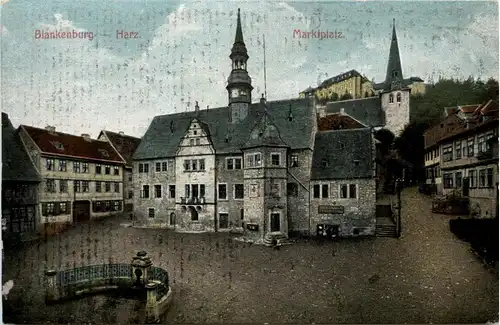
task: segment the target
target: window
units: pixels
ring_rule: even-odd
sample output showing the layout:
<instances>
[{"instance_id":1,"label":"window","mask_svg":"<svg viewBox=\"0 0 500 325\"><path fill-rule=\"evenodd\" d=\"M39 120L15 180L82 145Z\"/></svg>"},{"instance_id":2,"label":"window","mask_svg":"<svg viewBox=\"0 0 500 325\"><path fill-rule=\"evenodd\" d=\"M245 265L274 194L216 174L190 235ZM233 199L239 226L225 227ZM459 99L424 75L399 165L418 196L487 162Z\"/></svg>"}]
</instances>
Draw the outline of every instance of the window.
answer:
<instances>
[{"instance_id":1,"label":"window","mask_svg":"<svg viewBox=\"0 0 500 325\"><path fill-rule=\"evenodd\" d=\"M271 154L271 165L274 166L280 166L280 154Z\"/></svg>"},{"instance_id":2,"label":"window","mask_svg":"<svg viewBox=\"0 0 500 325\"><path fill-rule=\"evenodd\" d=\"M443 147L443 161L446 162L451 161L453 158L453 154L452 145L448 145Z\"/></svg>"},{"instance_id":3,"label":"window","mask_svg":"<svg viewBox=\"0 0 500 325\"><path fill-rule=\"evenodd\" d=\"M487 179L486 186L489 187L493 187L493 168L488 168L487 171Z\"/></svg>"},{"instance_id":4,"label":"window","mask_svg":"<svg viewBox=\"0 0 500 325\"><path fill-rule=\"evenodd\" d=\"M89 181L82 181L82 191L85 192L89 192Z\"/></svg>"},{"instance_id":5,"label":"window","mask_svg":"<svg viewBox=\"0 0 500 325\"><path fill-rule=\"evenodd\" d=\"M296 183L288 183L287 186L287 196L296 197L298 194L298 184Z\"/></svg>"},{"instance_id":6,"label":"window","mask_svg":"<svg viewBox=\"0 0 500 325\"><path fill-rule=\"evenodd\" d=\"M89 171L89 164L85 162L83 163L82 164L82 173L88 173Z\"/></svg>"},{"instance_id":7,"label":"window","mask_svg":"<svg viewBox=\"0 0 500 325\"><path fill-rule=\"evenodd\" d=\"M315 184L313 187L313 198L320 198L320 186L319 184Z\"/></svg>"},{"instance_id":8,"label":"window","mask_svg":"<svg viewBox=\"0 0 500 325\"><path fill-rule=\"evenodd\" d=\"M357 185L355 184L350 184L349 187L349 198L353 199L357 198Z\"/></svg>"},{"instance_id":9,"label":"window","mask_svg":"<svg viewBox=\"0 0 500 325\"><path fill-rule=\"evenodd\" d=\"M119 175L119 166L114 166L114 175Z\"/></svg>"},{"instance_id":10,"label":"window","mask_svg":"<svg viewBox=\"0 0 500 325\"><path fill-rule=\"evenodd\" d=\"M105 182L105 192L110 192L111 190L111 183L109 182Z\"/></svg>"},{"instance_id":11,"label":"window","mask_svg":"<svg viewBox=\"0 0 500 325\"><path fill-rule=\"evenodd\" d=\"M462 153L461 145L461 141L457 141L455 144L455 159L461 159L461 151Z\"/></svg>"},{"instance_id":12,"label":"window","mask_svg":"<svg viewBox=\"0 0 500 325\"><path fill-rule=\"evenodd\" d=\"M456 172L455 175L455 184L456 188L461 188L462 186L462 172Z\"/></svg>"},{"instance_id":13,"label":"window","mask_svg":"<svg viewBox=\"0 0 500 325\"><path fill-rule=\"evenodd\" d=\"M188 184L186 184L185 187L185 197L188 198L190 197L191 189L190 185Z\"/></svg>"},{"instance_id":14,"label":"window","mask_svg":"<svg viewBox=\"0 0 500 325\"><path fill-rule=\"evenodd\" d=\"M226 213L219 213L219 228L222 229L227 229L229 225L228 214Z\"/></svg>"},{"instance_id":15,"label":"window","mask_svg":"<svg viewBox=\"0 0 500 325\"><path fill-rule=\"evenodd\" d=\"M185 171L189 171L191 169L191 165L190 160L184 160L184 169Z\"/></svg>"},{"instance_id":16,"label":"window","mask_svg":"<svg viewBox=\"0 0 500 325\"><path fill-rule=\"evenodd\" d=\"M348 188L347 184L341 184L340 187L340 197L341 199L345 199L348 198Z\"/></svg>"},{"instance_id":17,"label":"window","mask_svg":"<svg viewBox=\"0 0 500 325\"><path fill-rule=\"evenodd\" d=\"M280 185L279 183L272 183L271 186L271 195L276 197L280 197L281 196Z\"/></svg>"},{"instance_id":18,"label":"window","mask_svg":"<svg viewBox=\"0 0 500 325\"><path fill-rule=\"evenodd\" d=\"M55 180L53 179L46 179L46 192L51 193L57 192L56 191L56 187Z\"/></svg>"},{"instance_id":19,"label":"window","mask_svg":"<svg viewBox=\"0 0 500 325\"><path fill-rule=\"evenodd\" d=\"M394 103L394 96L395 95L391 94L389 96L389 103Z\"/></svg>"},{"instance_id":20,"label":"window","mask_svg":"<svg viewBox=\"0 0 500 325\"><path fill-rule=\"evenodd\" d=\"M203 198L205 197L205 186L204 184L200 184L200 197Z\"/></svg>"},{"instance_id":21,"label":"window","mask_svg":"<svg viewBox=\"0 0 500 325\"><path fill-rule=\"evenodd\" d=\"M162 167L162 171L167 171L167 162L163 162L161 163Z\"/></svg>"},{"instance_id":22,"label":"window","mask_svg":"<svg viewBox=\"0 0 500 325\"><path fill-rule=\"evenodd\" d=\"M199 170L204 171L205 169L205 159L200 159L199 162Z\"/></svg>"},{"instance_id":23,"label":"window","mask_svg":"<svg viewBox=\"0 0 500 325\"><path fill-rule=\"evenodd\" d=\"M175 185L169 185L169 198L171 198L175 199L176 194Z\"/></svg>"},{"instance_id":24,"label":"window","mask_svg":"<svg viewBox=\"0 0 500 325\"><path fill-rule=\"evenodd\" d=\"M241 163L241 158L226 158L226 169L229 170L239 170L242 168Z\"/></svg>"},{"instance_id":25,"label":"window","mask_svg":"<svg viewBox=\"0 0 500 325\"><path fill-rule=\"evenodd\" d=\"M156 168L155 167L156 172L161 172L161 164L160 162L156 162L155 166Z\"/></svg>"},{"instance_id":26,"label":"window","mask_svg":"<svg viewBox=\"0 0 500 325\"><path fill-rule=\"evenodd\" d=\"M218 184L218 199L221 200L227 200L227 185L225 184Z\"/></svg>"},{"instance_id":27,"label":"window","mask_svg":"<svg viewBox=\"0 0 500 325\"><path fill-rule=\"evenodd\" d=\"M195 144L194 139L190 139L189 143L190 141L190 146L194 146L194 142Z\"/></svg>"},{"instance_id":28,"label":"window","mask_svg":"<svg viewBox=\"0 0 500 325\"><path fill-rule=\"evenodd\" d=\"M68 191L68 181L66 180L59 180L59 185L61 194L62 193L67 193Z\"/></svg>"},{"instance_id":29,"label":"window","mask_svg":"<svg viewBox=\"0 0 500 325\"><path fill-rule=\"evenodd\" d=\"M453 188L453 174L449 173L444 173L443 176L443 184L444 188Z\"/></svg>"},{"instance_id":30,"label":"window","mask_svg":"<svg viewBox=\"0 0 500 325\"><path fill-rule=\"evenodd\" d=\"M243 199L244 197L244 185L242 184L234 184L234 199Z\"/></svg>"},{"instance_id":31,"label":"window","mask_svg":"<svg viewBox=\"0 0 500 325\"><path fill-rule=\"evenodd\" d=\"M81 171L81 163L79 162L73 162L73 169L74 173L80 173Z\"/></svg>"},{"instance_id":32,"label":"window","mask_svg":"<svg viewBox=\"0 0 500 325\"><path fill-rule=\"evenodd\" d=\"M486 169L483 169L479 171L479 187L485 187L486 185Z\"/></svg>"},{"instance_id":33,"label":"window","mask_svg":"<svg viewBox=\"0 0 500 325\"><path fill-rule=\"evenodd\" d=\"M484 151L486 151L486 146L485 139L484 135L480 135L482 136L478 136L478 153L480 153Z\"/></svg>"},{"instance_id":34,"label":"window","mask_svg":"<svg viewBox=\"0 0 500 325\"><path fill-rule=\"evenodd\" d=\"M141 193L141 198L149 198L149 185L143 185Z\"/></svg>"},{"instance_id":35,"label":"window","mask_svg":"<svg viewBox=\"0 0 500 325\"><path fill-rule=\"evenodd\" d=\"M128 199L132 199L133 197L133 191L128 191Z\"/></svg>"},{"instance_id":36,"label":"window","mask_svg":"<svg viewBox=\"0 0 500 325\"><path fill-rule=\"evenodd\" d=\"M299 166L298 161L298 155L296 154L292 154L291 156L291 160L290 167L297 167Z\"/></svg>"},{"instance_id":37,"label":"window","mask_svg":"<svg viewBox=\"0 0 500 325\"><path fill-rule=\"evenodd\" d=\"M476 171L474 170L469 170L468 174L469 178L469 182L470 188L475 188L477 187L476 180Z\"/></svg>"},{"instance_id":38,"label":"window","mask_svg":"<svg viewBox=\"0 0 500 325\"><path fill-rule=\"evenodd\" d=\"M488 151L492 149L492 140L490 140L490 139L494 138L494 133L488 133L486 136L485 147L485 151Z\"/></svg>"},{"instance_id":39,"label":"window","mask_svg":"<svg viewBox=\"0 0 500 325\"><path fill-rule=\"evenodd\" d=\"M155 209L153 208L149 208L148 210L148 214L149 218L154 218L155 216Z\"/></svg>"},{"instance_id":40,"label":"window","mask_svg":"<svg viewBox=\"0 0 500 325\"><path fill-rule=\"evenodd\" d=\"M196 138L196 145L200 145L201 142L199 138Z\"/></svg>"},{"instance_id":41,"label":"window","mask_svg":"<svg viewBox=\"0 0 500 325\"><path fill-rule=\"evenodd\" d=\"M114 191L115 193L119 193L120 191L120 184L119 182L115 182L114 185Z\"/></svg>"},{"instance_id":42,"label":"window","mask_svg":"<svg viewBox=\"0 0 500 325\"><path fill-rule=\"evenodd\" d=\"M60 202L59 205L60 205L59 207L59 211L62 215L63 214L67 213L67 203L65 202Z\"/></svg>"},{"instance_id":43,"label":"window","mask_svg":"<svg viewBox=\"0 0 500 325\"><path fill-rule=\"evenodd\" d=\"M105 201L105 211L110 211L111 209L111 202L109 201Z\"/></svg>"},{"instance_id":44,"label":"window","mask_svg":"<svg viewBox=\"0 0 500 325\"><path fill-rule=\"evenodd\" d=\"M149 173L149 164L147 163L140 163L138 167L139 167L139 173Z\"/></svg>"},{"instance_id":45,"label":"window","mask_svg":"<svg viewBox=\"0 0 500 325\"><path fill-rule=\"evenodd\" d=\"M199 188L198 184L191 184L191 190L192 198L198 198L199 196Z\"/></svg>"},{"instance_id":46,"label":"window","mask_svg":"<svg viewBox=\"0 0 500 325\"><path fill-rule=\"evenodd\" d=\"M52 159L48 158L47 160L46 158L46 168L49 172L50 171L54 170L54 159Z\"/></svg>"},{"instance_id":47,"label":"window","mask_svg":"<svg viewBox=\"0 0 500 325\"><path fill-rule=\"evenodd\" d=\"M111 171L111 167L109 166L105 166L105 173L106 175L110 175Z\"/></svg>"},{"instance_id":48,"label":"window","mask_svg":"<svg viewBox=\"0 0 500 325\"><path fill-rule=\"evenodd\" d=\"M474 138L470 138L469 140L468 138L467 146L468 156L470 157L474 156Z\"/></svg>"},{"instance_id":49,"label":"window","mask_svg":"<svg viewBox=\"0 0 500 325\"><path fill-rule=\"evenodd\" d=\"M95 174L101 174L102 172L102 166L99 164L98 163L95 167Z\"/></svg>"},{"instance_id":50,"label":"window","mask_svg":"<svg viewBox=\"0 0 500 325\"><path fill-rule=\"evenodd\" d=\"M329 188L328 184L323 184L322 187L322 198L328 198L329 196Z\"/></svg>"},{"instance_id":51,"label":"window","mask_svg":"<svg viewBox=\"0 0 500 325\"><path fill-rule=\"evenodd\" d=\"M162 196L162 186L160 185L154 185L155 193L155 198L161 198Z\"/></svg>"},{"instance_id":52,"label":"window","mask_svg":"<svg viewBox=\"0 0 500 325\"><path fill-rule=\"evenodd\" d=\"M131 171L128 175L128 181L131 182L132 182L132 175Z\"/></svg>"},{"instance_id":53,"label":"window","mask_svg":"<svg viewBox=\"0 0 500 325\"><path fill-rule=\"evenodd\" d=\"M252 168L253 167L260 167L262 163L261 158L261 154L259 153L255 153L253 154L248 154L246 157L246 167Z\"/></svg>"},{"instance_id":54,"label":"window","mask_svg":"<svg viewBox=\"0 0 500 325\"><path fill-rule=\"evenodd\" d=\"M74 192L79 193L77 192L81 192L81 182L79 181L74 181Z\"/></svg>"},{"instance_id":55,"label":"window","mask_svg":"<svg viewBox=\"0 0 500 325\"><path fill-rule=\"evenodd\" d=\"M54 203L47 203L46 206L46 213L43 215L53 215L54 213Z\"/></svg>"},{"instance_id":56,"label":"window","mask_svg":"<svg viewBox=\"0 0 500 325\"><path fill-rule=\"evenodd\" d=\"M60 160L58 161L59 165L59 171L65 171L63 172L67 171L67 165L65 160Z\"/></svg>"},{"instance_id":57,"label":"window","mask_svg":"<svg viewBox=\"0 0 500 325\"><path fill-rule=\"evenodd\" d=\"M321 163L323 168L329 167L328 166L328 161L326 159L322 159L322 162Z\"/></svg>"},{"instance_id":58,"label":"window","mask_svg":"<svg viewBox=\"0 0 500 325\"><path fill-rule=\"evenodd\" d=\"M396 101L399 103L401 102L401 93L398 92L397 95Z\"/></svg>"},{"instance_id":59,"label":"window","mask_svg":"<svg viewBox=\"0 0 500 325\"><path fill-rule=\"evenodd\" d=\"M114 211L120 211L121 209L121 205L120 203L122 202L118 201L115 201L114 204Z\"/></svg>"}]
</instances>

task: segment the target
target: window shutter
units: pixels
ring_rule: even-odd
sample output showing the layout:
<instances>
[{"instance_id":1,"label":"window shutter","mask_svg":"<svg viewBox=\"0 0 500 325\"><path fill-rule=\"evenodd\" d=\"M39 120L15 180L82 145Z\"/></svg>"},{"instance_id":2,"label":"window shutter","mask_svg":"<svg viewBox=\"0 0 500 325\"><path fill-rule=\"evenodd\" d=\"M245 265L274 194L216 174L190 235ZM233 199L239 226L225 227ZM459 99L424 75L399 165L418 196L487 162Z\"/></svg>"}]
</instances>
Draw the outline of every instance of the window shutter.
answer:
<instances>
[{"instance_id":1,"label":"window shutter","mask_svg":"<svg viewBox=\"0 0 500 325\"><path fill-rule=\"evenodd\" d=\"M42 203L42 214L43 216L47 216L47 205L46 203Z\"/></svg>"},{"instance_id":2,"label":"window shutter","mask_svg":"<svg viewBox=\"0 0 500 325\"><path fill-rule=\"evenodd\" d=\"M54 215L59 215L60 213L60 202L56 202L54 205Z\"/></svg>"}]
</instances>

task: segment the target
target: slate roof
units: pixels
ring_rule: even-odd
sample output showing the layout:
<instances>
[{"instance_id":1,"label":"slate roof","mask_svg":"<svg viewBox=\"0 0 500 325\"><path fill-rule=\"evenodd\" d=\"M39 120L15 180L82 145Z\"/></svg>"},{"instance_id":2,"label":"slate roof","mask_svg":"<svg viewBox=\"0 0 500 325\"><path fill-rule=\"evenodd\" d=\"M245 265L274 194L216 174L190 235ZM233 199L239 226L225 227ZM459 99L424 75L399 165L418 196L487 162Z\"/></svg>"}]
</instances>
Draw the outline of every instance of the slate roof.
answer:
<instances>
[{"instance_id":1,"label":"slate roof","mask_svg":"<svg viewBox=\"0 0 500 325\"><path fill-rule=\"evenodd\" d=\"M266 110L265 110L261 117L260 121L256 124L250 134L249 140L246 142L242 148L247 149L251 148L268 146L275 147L287 147L287 145L280 136L280 132L276 126L272 121Z\"/></svg>"},{"instance_id":2,"label":"slate roof","mask_svg":"<svg viewBox=\"0 0 500 325\"><path fill-rule=\"evenodd\" d=\"M339 82L355 77L363 77L360 73L353 69L344 73L335 76L325 80L317 87L320 88L326 87Z\"/></svg>"},{"instance_id":3,"label":"slate roof","mask_svg":"<svg viewBox=\"0 0 500 325\"><path fill-rule=\"evenodd\" d=\"M353 179L356 178L372 178L373 176L372 137L372 131L368 128L343 130L319 132L316 135L312 162L311 175L311 180ZM324 163L328 164L325 167Z\"/></svg>"},{"instance_id":4,"label":"slate roof","mask_svg":"<svg viewBox=\"0 0 500 325\"><path fill-rule=\"evenodd\" d=\"M2 112L2 181L35 182L40 181L40 177L22 143L18 133L12 124L7 114Z\"/></svg>"},{"instance_id":5,"label":"slate roof","mask_svg":"<svg viewBox=\"0 0 500 325\"><path fill-rule=\"evenodd\" d=\"M419 77L410 77L412 78L407 78L402 80L402 86L407 87L414 83L415 82L425 82ZM380 83L375 83L372 85L374 90L383 90L386 85L385 81Z\"/></svg>"},{"instance_id":6,"label":"slate roof","mask_svg":"<svg viewBox=\"0 0 500 325\"><path fill-rule=\"evenodd\" d=\"M318 131L324 131L335 130L346 129L362 128L367 127L361 124L356 120L351 117L351 116L343 114L330 114L332 115L327 115L318 119Z\"/></svg>"},{"instance_id":7,"label":"slate roof","mask_svg":"<svg viewBox=\"0 0 500 325\"><path fill-rule=\"evenodd\" d=\"M99 136L103 133L105 134L111 143L126 162L128 167L132 165L132 158L135 151L139 145L142 139L134 137L106 130L102 130Z\"/></svg>"},{"instance_id":8,"label":"slate roof","mask_svg":"<svg viewBox=\"0 0 500 325\"><path fill-rule=\"evenodd\" d=\"M193 111L166 115L156 116L151 123L133 157L134 160L156 159L170 157L174 157L181 139L184 135L193 118L197 118L208 127L215 150L217 154L241 153L240 149L249 139L251 131L262 116L265 107L260 103L249 104L248 115L243 121L234 124L230 122L231 112L230 107L222 107L199 111L198 115ZM293 149L310 148L312 141L312 133L315 123L313 111L313 99L308 98L267 102L267 112L279 131L284 142ZM289 119L290 111L293 119Z\"/></svg>"},{"instance_id":9,"label":"slate roof","mask_svg":"<svg viewBox=\"0 0 500 325\"><path fill-rule=\"evenodd\" d=\"M108 142L99 140L92 139L88 141L81 136L72 135L60 132L49 132L48 130L24 125L21 125L20 128L24 129L26 132L36 144L42 153L50 155L64 156L82 159L102 161L118 163L124 163L120 156Z\"/></svg>"},{"instance_id":10,"label":"slate roof","mask_svg":"<svg viewBox=\"0 0 500 325\"><path fill-rule=\"evenodd\" d=\"M329 114L340 113L342 108L344 109L344 113L352 117L367 126L378 127L378 126L383 127L385 124L385 115L381 107L381 101L379 97L368 97L359 99L330 102L326 104L326 113Z\"/></svg>"}]
</instances>

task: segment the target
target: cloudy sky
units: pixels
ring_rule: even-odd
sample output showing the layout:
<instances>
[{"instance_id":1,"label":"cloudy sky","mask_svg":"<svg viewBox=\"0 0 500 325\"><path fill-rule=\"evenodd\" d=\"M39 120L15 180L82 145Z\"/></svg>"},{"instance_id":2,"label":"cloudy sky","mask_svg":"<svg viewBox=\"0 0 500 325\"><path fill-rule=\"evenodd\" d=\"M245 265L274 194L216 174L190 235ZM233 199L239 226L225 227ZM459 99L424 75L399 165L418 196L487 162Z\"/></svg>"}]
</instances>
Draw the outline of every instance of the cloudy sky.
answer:
<instances>
[{"instance_id":1,"label":"cloudy sky","mask_svg":"<svg viewBox=\"0 0 500 325\"><path fill-rule=\"evenodd\" d=\"M89 133L95 138L102 128L141 137L155 115L192 110L197 100L203 108L227 105L226 81L231 69L229 54L234 40L237 8L241 8L243 32L249 55L248 69L254 86L253 97L257 101L264 87L262 38L265 34L268 100L295 98L300 91L329 77L354 69L379 83L385 76L393 18L396 20L404 77L419 76L427 82L443 76L465 78L469 76L498 79L498 2L407 2L353 1L349 2L209 1L186 1L132 0L119 1L75 0L9 0L1 6L1 95L2 111L7 112L15 126L24 124L42 127L53 125L60 131L77 134ZM91 32L93 39L35 39L36 30ZM342 32L344 39L299 39L292 34L296 30ZM117 39L117 31L137 32L139 39Z\"/></svg>"}]
</instances>

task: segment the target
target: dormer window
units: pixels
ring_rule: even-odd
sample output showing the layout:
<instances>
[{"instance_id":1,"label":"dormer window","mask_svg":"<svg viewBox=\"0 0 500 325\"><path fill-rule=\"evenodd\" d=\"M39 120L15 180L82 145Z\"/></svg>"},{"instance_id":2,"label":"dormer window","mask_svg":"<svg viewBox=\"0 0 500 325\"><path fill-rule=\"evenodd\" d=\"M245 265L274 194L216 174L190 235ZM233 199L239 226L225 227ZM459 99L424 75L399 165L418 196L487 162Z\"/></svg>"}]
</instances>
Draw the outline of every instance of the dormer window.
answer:
<instances>
[{"instance_id":1,"label":"dormer window","mask_svg":"<svg viewBox=\"0 0 500 325\"><path fill-rule=\"evenodd\" d=\"M197 131L195 129L193 132L194 135L197 135Z\"/></svg>"},{"instance_id":2,"label":"dormer window","mask_svg":"<svg viewBox=\"0 0 500 325\"><path fill-rule=\"evenodd\" d=\"M389 103L394 103L394 96L395 95L391 94L389 96Z\"/></svg>"},{"instance_id":3,"label":"dormer window","mask_svg":"<svg viewBox=\"0 0 500 325\"><path fill-rule=\"evenodd\" d=\"M57 141L51 141L51 144L57 149L63 151L64 149L64 148L63 144Z\"/></svg>"},{"instance_id":4,"label":"dormer window","mask_svg":"<svg viewBox=\"0 0 500 325\"><path fill-rule=\"evenodd\" d=\"M326 159L322 159L322 162L321 163L323 168L329 167L328 166L328 161Z\"/></svg>"},{"instance_id":5,"label":"dormer window","mask_svg":"<svg viewBox=\"0 0 500 325\"><path fill-rule=\"evenodd\" d=\"M109 152L108 154L107 150L103 149L99 149L99 153L100 152L102 156L107 157L109 157Z\"/></svg>"},{"instance_id":6,"label":"dormer window","mask_svg":"<svg viewBox=\"0 0 500 325\"><path fill-rule=\"evenodd\" d=\"M401 101L401 93L398 92L397 95L396 100L399 104Z\"/></svg>"}]
</instances>

